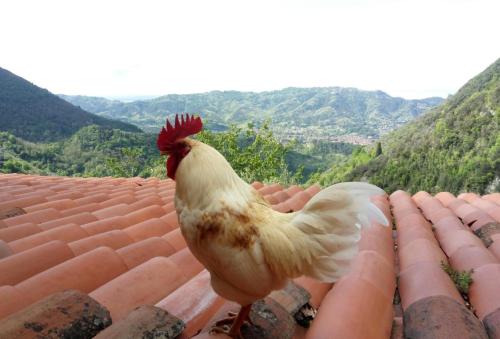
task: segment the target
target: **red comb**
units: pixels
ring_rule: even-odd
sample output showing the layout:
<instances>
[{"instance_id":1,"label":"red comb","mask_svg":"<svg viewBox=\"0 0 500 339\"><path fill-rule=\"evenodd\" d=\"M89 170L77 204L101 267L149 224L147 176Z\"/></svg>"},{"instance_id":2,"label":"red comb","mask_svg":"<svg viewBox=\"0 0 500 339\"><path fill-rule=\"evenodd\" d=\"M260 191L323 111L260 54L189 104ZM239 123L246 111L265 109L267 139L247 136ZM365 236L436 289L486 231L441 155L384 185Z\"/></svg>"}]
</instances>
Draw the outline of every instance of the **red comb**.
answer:
<instances>
[{"instance_id":1,"label":"red comb","mask_svg":"<svg viewBox=\"0 0 500 339\"><path fill-rule=\"evenodd\" d=\"M189 116L189 114L181 114L181 118L180 122L177 114L176 114L174 127L167 119L166 124L166 128L162 126L162 129L158 136L157 141L157 146L160 151L167 151L170 145L172 145L176 141L187 137L196 134L202 130L202 122L200 117Z\"/></svg>"}]
</instances>

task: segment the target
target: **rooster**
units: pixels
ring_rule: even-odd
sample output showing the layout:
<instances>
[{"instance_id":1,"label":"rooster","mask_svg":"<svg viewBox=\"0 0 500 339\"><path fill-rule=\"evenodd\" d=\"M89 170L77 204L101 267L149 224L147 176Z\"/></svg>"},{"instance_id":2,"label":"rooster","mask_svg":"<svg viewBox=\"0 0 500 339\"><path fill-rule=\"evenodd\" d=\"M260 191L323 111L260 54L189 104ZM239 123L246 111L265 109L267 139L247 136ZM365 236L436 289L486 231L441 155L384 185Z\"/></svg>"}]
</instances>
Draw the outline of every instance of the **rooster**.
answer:
<instances>
[{"instance_id":1,"label":"rooster","mask_svg":"<svg viewBox=\"0 0 500 339\"><path fill-rule=\"evenodd\" d=\"M356 182L336 184L323 190L310 199L301 211L290 213L281 213L273 210L269 203L250 185L245 182L237 175L228 162L217 150L208 145L188 137L202 131L202 122L200 117L181 115L181 120L176 116L174 125L167 121L158 136L157 145L161 155L169 155L166 164L168 177L176 181L175 205L182 233L192 253L210 272L211 284L215 292L224 298L239 303L242 307L229 330L224 332L233 337L240 337L240 328L249 315L252 303L267 296L271 291L281 289L289 279L304 275L326 282L335 282L347 272L351 260L356 254L362 228L376 222L387 226L388 222L383 214L370 200L371 196L386 193L379 188L366 183Z\"/></svg>"}]
</instances>

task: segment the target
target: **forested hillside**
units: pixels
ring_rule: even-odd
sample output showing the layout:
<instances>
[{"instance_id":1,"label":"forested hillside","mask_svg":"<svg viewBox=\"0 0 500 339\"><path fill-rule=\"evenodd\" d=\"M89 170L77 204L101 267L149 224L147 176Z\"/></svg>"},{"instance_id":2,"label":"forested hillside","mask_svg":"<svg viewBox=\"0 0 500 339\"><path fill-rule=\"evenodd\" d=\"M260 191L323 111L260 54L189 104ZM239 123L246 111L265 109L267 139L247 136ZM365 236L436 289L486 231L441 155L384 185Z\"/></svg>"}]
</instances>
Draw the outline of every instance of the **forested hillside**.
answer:
<instances>
[{"instance_id":1,"label":"forested hillside","mask_svg":"<svg viewBox=\"0 0 500 339\"><path fill-rule=\"evenodd\" d=\"M115 121L89 113L73 105L44 89L37 87L24 79L0 67L0 131L10 132L14 135L30 141L55 141L69 137L83 127L90 125L97 125L110 128L115 128L127 131L137 132L141 130L133 125L120 121Z\"/></svg>"},{"instance_id":2,"label":"forested hillside","mask_svg":"<svg viewBox=\"0 0 500 339\"><path fill-rule=\"evenodd\" d=\"M168 95L149 100L126 103L93 97L60 95L64 99L89 111L103 116L133 123L146 130L155 131L164 123L166 117L179 112L188 112L200 114L210 124L206 127L211 130L223 130L232 124L243 125L251 121L260 122L271 118L271 127L275 133L307 138L313 135L325 138L353 133L365 137L377 137L413 119L426 110L442 102L442 98L430 98L419 100L409 100L393 97L381 91L364 91L353 88L326 87L324 88L288 88L281 90L257 93L251 92L223 91L215 91L207 93L183 95Z\"/></svg>"},{"instance_id":3,"label":"forested hillside","mask_svg":"<svg viewBox=\"0 0 500 339\"><path fill-rule=\"evenodd\" d=\"M444 103L412 122L390 134L381 140L381 147L378 151L374 148L357 151L349 160L314 178L324 185L339 181L364 179L380 186L391 192L395 190L402 189L414 192L425 190L430 192L449 191L455 194L464 191L480 192L499 191L500 185L500 58L480 74L472 79Z\"/></svg>"}]
</instances>

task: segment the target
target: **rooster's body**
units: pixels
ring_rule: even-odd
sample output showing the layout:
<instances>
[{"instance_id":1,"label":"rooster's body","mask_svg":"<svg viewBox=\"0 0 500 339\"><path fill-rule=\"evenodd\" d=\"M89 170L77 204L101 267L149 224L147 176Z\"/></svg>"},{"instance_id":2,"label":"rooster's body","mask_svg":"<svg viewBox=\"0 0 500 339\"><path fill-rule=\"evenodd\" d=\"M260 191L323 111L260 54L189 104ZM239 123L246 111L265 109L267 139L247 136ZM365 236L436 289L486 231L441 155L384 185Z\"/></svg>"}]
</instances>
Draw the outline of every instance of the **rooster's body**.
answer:
<instances>
[{"instance_id":1,"label":"rooster's body","mask_svg":"<svg viewBox=\"0 0 500 339\"><path fill-rule=\"evenodd\" d=\"M252 186L246 183L237 175L223 156L213 148L201 142L183 137L179 142L182 150L169 153L180 158L167 165L170 177L175 178L176 184L175 204L182 232L192 253L210 271L213 290L224 298L246 306L268 295L271 291L282 288L290 278L306 275L324 281L334 282L345 273L352 258L356 255L362 227L367 227L374 221L386 225L387 221L381 211L370 202L370 196L384 193L380 188L364 183L346 183L334 185L318 193L299 212L285 213L274 211Z\"/></svg>"}]
</instances>

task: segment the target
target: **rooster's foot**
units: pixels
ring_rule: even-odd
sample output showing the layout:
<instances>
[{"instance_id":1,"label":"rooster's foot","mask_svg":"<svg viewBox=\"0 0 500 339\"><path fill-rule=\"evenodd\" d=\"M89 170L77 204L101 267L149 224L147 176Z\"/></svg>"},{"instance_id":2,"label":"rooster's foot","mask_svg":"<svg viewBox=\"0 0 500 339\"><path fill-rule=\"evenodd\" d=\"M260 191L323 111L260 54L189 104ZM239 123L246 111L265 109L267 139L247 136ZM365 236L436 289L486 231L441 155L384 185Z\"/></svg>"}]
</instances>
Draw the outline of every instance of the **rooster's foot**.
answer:
<instances>
[{"instance_id":1,"label":"rooster's foot","mask_svg":"<svg viewBox=\"0 0 500 339\"><path fill-rule=\"evenodd\" d=\"M214 326L210 329L209 334L215 334L222 333L227 335L233 338L242 338L240 331L241 327L245 321L251 323L249 316L251 305L249 305L242 308L239 313L229 312L227 317L216 322Z\"/></svg>"}]
</instances>

